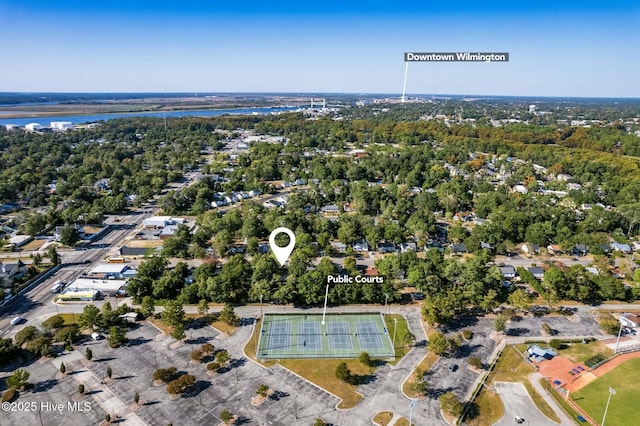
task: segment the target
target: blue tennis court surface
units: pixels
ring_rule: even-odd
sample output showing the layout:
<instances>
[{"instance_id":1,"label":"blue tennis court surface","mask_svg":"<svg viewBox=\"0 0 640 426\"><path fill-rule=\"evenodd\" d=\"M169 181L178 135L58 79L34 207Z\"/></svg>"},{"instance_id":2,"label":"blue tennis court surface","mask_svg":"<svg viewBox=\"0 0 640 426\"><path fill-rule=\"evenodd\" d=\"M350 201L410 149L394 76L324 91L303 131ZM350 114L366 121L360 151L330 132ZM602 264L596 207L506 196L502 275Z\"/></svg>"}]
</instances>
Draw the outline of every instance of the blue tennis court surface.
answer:
<instances>
[{"instance_id":1,"label":"blue tennis court surface","mask_svg":"<svg viewBox=\"0 0 640 426\"><path fill-rule=\"evenodd\" d=\"M368 352L370 356L380 358L389 358L394 356L391 340L384 323L382 315L378 313L365 313L361 314L327 314L325 320L325 324L322 324L322 314L265 314L260 329L257 355L259 359L298 358L356 358L363 352Z\"/></svg>"}]
</instances>

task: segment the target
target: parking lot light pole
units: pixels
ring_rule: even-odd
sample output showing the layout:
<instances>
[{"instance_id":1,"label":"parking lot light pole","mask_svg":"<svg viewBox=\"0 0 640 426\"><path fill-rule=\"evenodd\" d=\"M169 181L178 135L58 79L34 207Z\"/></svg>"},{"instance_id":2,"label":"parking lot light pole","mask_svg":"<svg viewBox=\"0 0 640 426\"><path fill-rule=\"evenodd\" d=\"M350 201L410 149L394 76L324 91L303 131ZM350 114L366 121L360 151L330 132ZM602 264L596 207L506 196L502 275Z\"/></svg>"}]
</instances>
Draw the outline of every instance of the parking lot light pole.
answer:
<instances>
[{"instance_id":1,"label":"parking lot light pole","mask_svg":"<svg viewBox=\"0 0 640 426\"><path fill-rule=\"evenodd\" d=\"M387 312L387 308L388 298L388 294L385 293L385 300L384 313L386 316Z\"/></svg>"},{"instance_id":2,"label":"parking lot light pole","mask_svg":"<svg viewBox=\"0 0 640 426\"><path fill-rule=\"evenodd\" d=\"M395 355L395 342L396 334L397 322L397 318L394 318L394 328L393 339L393 343L394 357Z\"/></svg>"},{"instance_id":3,"label":"parking lot light pole","mask_svg":"<svg viewBox=\"0 0 640 426\"><path fill-rule=\"evenodd\" d=\"M620 321L620 326L619 331L617 337L616 343L614 351L614 355L617 354L620 339L623 327L623 323L624 322Z\"/></svg>"},{"instance_id":4,"label":"parking lot light pole","mask_svg":"<svg viewBox=\"0 0 640 426\"><path fill-rule=\"evenodd\" d=\"M604 426L609 405L611 398L611 396L616 394L616 392L613 388L609 387L609 394L605 408L605 409L601 426Z\"/></svg>"}]
</instances>

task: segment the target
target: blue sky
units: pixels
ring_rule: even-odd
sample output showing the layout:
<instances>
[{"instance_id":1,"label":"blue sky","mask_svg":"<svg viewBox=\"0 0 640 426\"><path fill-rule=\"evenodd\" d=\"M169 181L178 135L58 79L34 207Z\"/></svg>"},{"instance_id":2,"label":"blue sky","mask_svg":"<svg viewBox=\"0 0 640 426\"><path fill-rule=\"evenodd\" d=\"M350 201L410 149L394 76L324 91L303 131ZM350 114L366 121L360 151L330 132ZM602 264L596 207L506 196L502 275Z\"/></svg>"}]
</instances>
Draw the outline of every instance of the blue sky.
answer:
<instances>
[{"instance_id":1,"label":"blue sky","mask_svg":"<svg viewBox=\"0 0 640 426\"><path fill-rule=\"evenodd\" d=\"M0 0L0 91L86 91L211 92L298 92L401 93L404 73L404 51L440 52L457 51L510 52L509 63L410 63L407 93L439 93L496 95L640 97L640 1L537 1L521 2L501 1L475 2L410 1L326 2L292 1L277 2L251 1L130 1L13 1Z\"/></svg>"}]
</instances>

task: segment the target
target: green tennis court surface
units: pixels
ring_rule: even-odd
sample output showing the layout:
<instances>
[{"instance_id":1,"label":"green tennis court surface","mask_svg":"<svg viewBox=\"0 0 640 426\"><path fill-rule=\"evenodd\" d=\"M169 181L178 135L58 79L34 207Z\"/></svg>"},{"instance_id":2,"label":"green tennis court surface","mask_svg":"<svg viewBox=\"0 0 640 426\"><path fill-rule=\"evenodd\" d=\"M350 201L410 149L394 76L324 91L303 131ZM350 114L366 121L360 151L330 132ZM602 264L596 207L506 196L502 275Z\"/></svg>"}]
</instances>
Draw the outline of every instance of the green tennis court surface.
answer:
<instances>
[{"instance_id":1,"label":"green tennis court surface","mask_svg":"<svg viewBox=\"0 0 640 426\"><path fill-rule=\"evenodd\" d=\"M265 314L263 319L259 337L257 358L262 359L307 358L354 358L363 352L367 352L371 357L384 358L394 357L390 332L386 329L382 315L378 313L358 313L356 314L327 314L324 326L322 322L322 314Z\"/></svg>"}]
</instances>

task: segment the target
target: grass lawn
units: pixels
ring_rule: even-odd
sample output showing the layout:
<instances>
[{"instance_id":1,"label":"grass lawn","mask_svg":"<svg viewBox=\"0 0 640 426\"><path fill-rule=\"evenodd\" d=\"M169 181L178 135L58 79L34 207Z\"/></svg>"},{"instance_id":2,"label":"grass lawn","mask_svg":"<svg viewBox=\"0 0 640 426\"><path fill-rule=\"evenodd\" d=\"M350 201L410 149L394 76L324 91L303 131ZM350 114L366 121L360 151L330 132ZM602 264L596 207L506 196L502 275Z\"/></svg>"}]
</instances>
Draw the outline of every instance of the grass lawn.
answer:
<instances>
[{"instance_id":1,"label":"grass lawn","mask_svg":"<svg viewBox=\"0 0 640 426\"><path fill-rule=\"evenodd\" d=\"M528 375L534 372L533 366L527 363L518 353L518 349L513 346L508 346L503 352L496 364L493 371L490 373L486 382L486 386L490 386L494 381L515 382L523 383L537 408L545 415L554 421L559 423L560 419L552 409L533 388L528 379ZM481 424L485 424L490 425L499 420L504 411L502 401L495 395L491 396L485 386L476 399L479 410L479 416L476 420Z\"/></svg>"},{"instance_id":2,"label":"grass lawn","mask_svg":"<svg viewBox=\"0 0 640 426\"><path fill-rule=\"evenodd\" d=\"M564 348L558 351L559 355L563 356L576 363L584 363L584 361L596 355L601 355L605 360L613 356L613 350L608 347L604 344L598 341L592 341L584 344L580 343L567 343Z\"/></svg>"},{"instance_id":3,"label":"grass lawn","mask_svg":"<svg viewBox=\"0 0 640 426\"><path fill-rule=\"evenodd\" d=\"M409 426L409 422L407 418L403 417L401 417L392 425L395 426ZM415 426L415 423L413 422L411 423Z\"/></svg>"},{"instance_id":4,"label":"grass lawn","mask_svg":"<svg viewBox=\"0 0 640 426\"><path fill-rule=\"evenodd\" d=\"M407 353L411 350L411 345L413 341L412 336L408 329L408 326L404 317L397 314L384 315L385 324L393 343L394 329L395 327L395 354L396 360L389 363L393 365ZM397 327L395 320L397 320Z\"/></svg>"},{"instance_id":5,"label":"grass lawn","mask_svg":"<svg viewBox=\"0 0 640 426\"><path fill-rule=\"evenodd\" d=\"M637 424L634 419L638 416L636 403L640 392L640 359L635 358L625 362L608 373L590 383L572 395L572 399L578 404L596 421L601 421L609 394L608 388L613 388L617 393L611 397L606 423L613 425L626 425Z\"/></svg>"},{"instance_id":6,"label":"grass lawn","mask_svg":"<svg viewBox=\"0 0 640 426\"><path fill-rule=\"evenodd\" d=\"M489 426L504 416L504 406L500 397L493 392L483 388L483 390L475 400L480 416L476 419L473 420L472 424L480 426Z\"/></svg>"},{"instance_id":7,"label":"grass lawn","mask_svg":"<svg viewBox=\"0 0 640 426\"><path fill-rule=\"evenodd\" d=\"M383 426L387 426L393 417L393 412L387 411L382 411L384 412L379 412L374 416L373 421L377 424Z\"/></svg>"},{"instance_id":8,"label":"grass lawn","mask_svg":"<svg viewBox=\"0 0 640 426\"><path fill-rule=\"evenodd\" d=\"M413 398L419 396L419 394L413 390L413 385L415 382L415 372L419 367L425 374L432 367L439 358L440 357L432 352L428 352L426 356L422 360L417 367L413 370L411 375L405 381L402 388L404 393L408 396Z\"/></svg>"},{"instance_id":9,"label":"grass lawn","mask_svg":"<svg viewBox=\"0 0 640 426\"><path fill-rule=\"evenodd\" d=\"M21 250L28 251L38 250L41 246L45 244L47 241L42 239L34 239L25 245L21 247Z\"/></svg>"},{"instance_id":10,"label":"grass lawn","mask_svg":"<svg viewBox=\"0 0 640 426\"><path fill-rule=\"evenodd\" d=\"M64 319L64 323L65 325L69 325L76 324L79 316L81 314L69 313L63 313L58 315Z\"/></svg>"}]
</instances>

